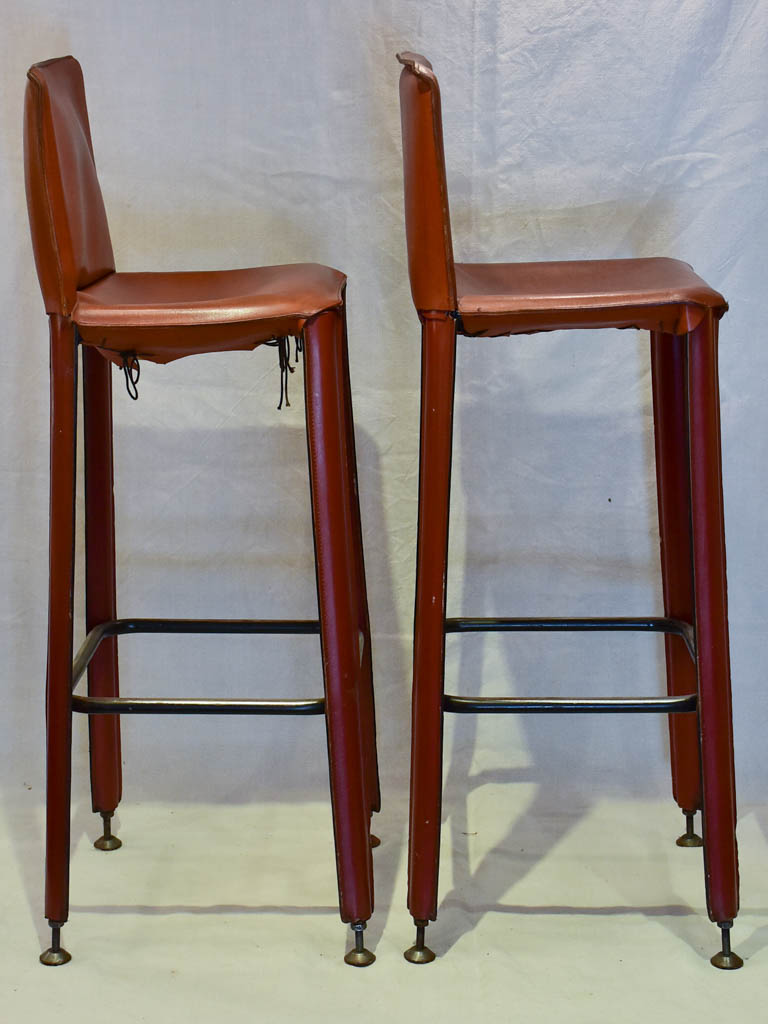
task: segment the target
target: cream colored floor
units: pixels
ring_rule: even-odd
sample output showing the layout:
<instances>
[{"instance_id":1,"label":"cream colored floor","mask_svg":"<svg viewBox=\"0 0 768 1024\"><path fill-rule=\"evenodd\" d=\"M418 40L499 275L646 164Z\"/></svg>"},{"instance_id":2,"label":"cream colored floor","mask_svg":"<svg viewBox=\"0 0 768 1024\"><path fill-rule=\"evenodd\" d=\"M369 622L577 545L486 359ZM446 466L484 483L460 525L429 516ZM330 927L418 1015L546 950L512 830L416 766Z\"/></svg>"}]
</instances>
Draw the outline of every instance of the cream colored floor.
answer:
<instances>
[{"instance_id":1,"label":"cream colored floor","mask_svg":"<svg viewBox=\"0 0 768 1024\"><path fill-rule=\"evenodd\" d=\"M733 932L734 946L747 961L743 970L726 974L708 965L718 938L704 911L701 853L673 845L682 820L670 802L554 801L543 814L532 787L489 785L474 791L462 821L445 821L440 914L428 934L439 959L431 966L412 967L401 957L413 934L405 907L404 807L394 803L376 822L383 844L376 852L377 910L366 937L378 960L364 971L342 963L349 935L337 917L328 807L324 803L235 806L132 804L127 794L116 825L125 845L118 853L99 853L89 844L95 823L84 801L75 808L71 919L63 934L74 960L64 968L43 968L36 958L48 935L41 919L42 809L32 792L7 805L0 852L3 887L1 980L3 1021L111 1022L156 1021L493 1021L644 1022L762 1021L768 1019L768 810L741 808L742 911Z\"/></svg>"}]
</instances>

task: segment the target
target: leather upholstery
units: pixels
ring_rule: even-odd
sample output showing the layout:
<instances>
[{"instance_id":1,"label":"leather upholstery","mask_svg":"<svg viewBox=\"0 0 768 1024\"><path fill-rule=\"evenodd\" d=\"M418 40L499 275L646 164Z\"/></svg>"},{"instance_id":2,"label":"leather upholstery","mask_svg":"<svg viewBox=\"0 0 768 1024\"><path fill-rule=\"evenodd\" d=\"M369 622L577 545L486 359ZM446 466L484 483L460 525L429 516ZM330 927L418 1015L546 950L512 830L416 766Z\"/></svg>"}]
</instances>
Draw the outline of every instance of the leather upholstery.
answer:
<instances>
[{"instance_id":1,"label":"leather upholstery","mask_svg":"<svg viewBox=\"0 0 768 1024\"><path fill-rule=\"evenodd\" d=\"M299 335L308 319L324 311L341 308L346 277L340 272L314 263L240 270L168 273L116 273L102 195L96 175L81 67L71 55L34 65L29 71L25 105L25 168L31 229L37 269L47 313L68 316L77 326L83 340L117 362L124 351L161 364L193 353L252 348L264 341L284 335Z\"/></svg>"},{"instance_id":2,"label":"leather upholstery","mask_svg":"<svg viewBox=\"0 0 768 1024\"><path fill-rule=\"evenodd\" d=\"M728 308L724 298L701 279L686 262L666 258L651 258L504 264L455 264L461 334L493 336L540 331L597 327L635 328L683 335L694 329L710 308L719 318Z\"/></svg>"},{"instance_id":3,"label":"leather upholstery","mask_svg":"<svg viewBox=\"0 0 768 1024\"><path fill-rule=\"evenodd\" d=\"M273 267L224 271L161 273L115 273L78 292L72 316L84 341L100 348L104 353L133 352L143 358L162 363L197 352L254 348L260 342L283 335L299 335L308 319L325 310L336 309L342 305L346 277L338 271L316 264L297 264Z\"/></svg>"},{"instance_id":4,"label":"leather upholstery","mask_svg":"<svg viewBox=\"0 0 768 1024\"><path fill-rule=\"evenodd\" d=\"M443 143L440 96L439 87L430 62L420 55L404 52L396 56L404 66L400 79L400 100L403 144L404 186L409 274L414 303L419 310L452 311L456 309L456 291Z\"/></svg>"},{"instance_id":5,"label":"leather upholstery","mask_svg":"<svg viewBox=\"0 0 768 1024\"><path fill-rule=\"evenodd\" d=\"M77 289L90 284L114 270L114 259L103 201L94 162L81 67L72 56L35 64L29 71L25 99L24 136L26 188L33 246L46 312L67 315L71 312Z\"/></svg>"},{"instance_id":6,"label":"leather upholstery","mask_svg":"<svg viewBox=\"0 0 768 1024\"><path fill-rule=\"evenodd\" d=\"M403 66L400 79L406 229L410 280L414 304L420 313L439 311L459 314L459 333L471 336L495 336L561 329L599 327L632 327L681 335L696 328L709 308L719 318L727 309L726 301L683 262L664 258L512 264L454 264L445 169L440 91L431 63L423 55L407 52L396 55Z\"/></svg>"}]
</instances>

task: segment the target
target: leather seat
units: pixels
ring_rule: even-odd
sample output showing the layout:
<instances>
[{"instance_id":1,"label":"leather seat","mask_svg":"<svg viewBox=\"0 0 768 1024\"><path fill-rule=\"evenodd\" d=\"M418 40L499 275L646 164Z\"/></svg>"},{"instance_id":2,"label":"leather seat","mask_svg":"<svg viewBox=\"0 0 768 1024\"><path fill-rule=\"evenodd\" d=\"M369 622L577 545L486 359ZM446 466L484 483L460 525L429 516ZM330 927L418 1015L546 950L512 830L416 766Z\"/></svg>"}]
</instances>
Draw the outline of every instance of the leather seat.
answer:
<instances>
[{"instance_id":1,"label":"leather seat","mask_svg":"<svg viewBox=\"0 0 768 1024\"><path fill-rule=\"evenodd\" d=\"M193 353L252 348L264 341L286 335L299 336L308 320L321 312L341 308L346 280L344 273L319 264L292 264L280 266L224 271L153 273L112 273L78 291L71 316L85 342L99 347L106 354L128 352L161 364Z\"/></svg>"},{"instance_id":2,"label":"leather seat","mask_svg":"<svg viewBox=\"0 0 768 1024\"><path fill-rule=\"evenodd\" d=\"M686 262L668 258L602 260L522 263L455 263L457 309L461 317L462 333L469 336L495 336L553 330L598 327L632 328L681 334L694 330L709 309L719 318L728 308L724 298L701 279Z\"/></svg>"}]
</instances>

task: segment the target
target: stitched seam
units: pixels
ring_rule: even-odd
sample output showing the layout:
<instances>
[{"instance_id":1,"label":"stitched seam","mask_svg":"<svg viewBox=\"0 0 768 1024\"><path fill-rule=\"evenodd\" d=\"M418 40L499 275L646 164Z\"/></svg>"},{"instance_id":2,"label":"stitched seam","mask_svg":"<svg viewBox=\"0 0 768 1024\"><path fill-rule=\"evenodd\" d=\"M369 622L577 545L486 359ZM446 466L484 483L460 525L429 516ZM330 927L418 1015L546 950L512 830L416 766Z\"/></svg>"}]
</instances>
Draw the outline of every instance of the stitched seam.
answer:
<instances>
[{"instance_id":1,"label":"stitched seam","mask_svg":"<svg viewBox=\"0 0 768 1024\"><path fill-rule=\"evenodd\" d=\"M635 308L646 308L650 310L657 308L664 308L675 305L684 305L706 310L710 309L714 310L728 308L727 303L711 305L681 298L662 302L651 302L645 303L641 301L626 303L607 304L595 306L559 306L554 310L551 306L533 307L526 307L515 310L488 311L473 309L459 308L459 313L464 316L501 317L508 316L544 314L552 312L596 312Z\"/></svg>"}]
</instances>

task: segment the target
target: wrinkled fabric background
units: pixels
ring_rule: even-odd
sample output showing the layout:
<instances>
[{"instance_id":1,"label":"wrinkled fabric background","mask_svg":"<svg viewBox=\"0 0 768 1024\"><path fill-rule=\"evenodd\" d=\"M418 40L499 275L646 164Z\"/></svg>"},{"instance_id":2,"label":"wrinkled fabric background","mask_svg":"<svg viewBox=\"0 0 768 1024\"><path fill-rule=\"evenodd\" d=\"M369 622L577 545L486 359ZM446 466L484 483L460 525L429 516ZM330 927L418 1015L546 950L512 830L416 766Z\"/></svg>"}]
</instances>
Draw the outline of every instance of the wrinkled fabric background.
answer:
<instances>
[{"instance_id":1,"label":"wrinkled fabric background","mask_svg":"<svg viewBox=\"0 0 768 1024\"><path fill-rule=\"evenodd\" d=\"M732 305L721 329L721 381L732 657L739 796L763 800L768 779L765 696L766 546L763 542L768 424L763 311L766 226L766 4L749 0L659 0L609 5L601 0L251 2L112 2L5 0L0 38L4 341L2 348L2 509L0 619L3 646L2 791L9 812L30 786L42 801L48 502L48 333L29 244L22 171L21 111L26 68L35 61L72 52L83 64L96 155L119 269L199 269L318 260L347 272L351 361L374 651L384 801L404 806L407 779L418 450L419 325L410 301L405 258L396 50L415 49L430 57L441 82L456 259L519 260L670 255L688 260ZM647 334L605 331L459 342L449 586L449 613L484 615L661 614ZM276 412L280 378L273 348L207 356L160 367L144 363L138 403L129 401L118 373L114 383L119 612L124 615L217 617L312 616L316 611L300 370L290 379L292 407ZM597 796L658 797L668 793L666 725L660 718L560 717L453 719L446 729L447 807L475 779L533 782L541 809ZM316 720L124 719L125 801L224 802L326 800L324 729ZM468 694L654 694L663 687L663 642L651 636L519 636L448 639L448 690ZM132 637L121 642L121 679L126 695L315 695L322 685L317 639ZM74 801L87 805L86 726L76 721Z\"/></svg>"}]
</instances>

